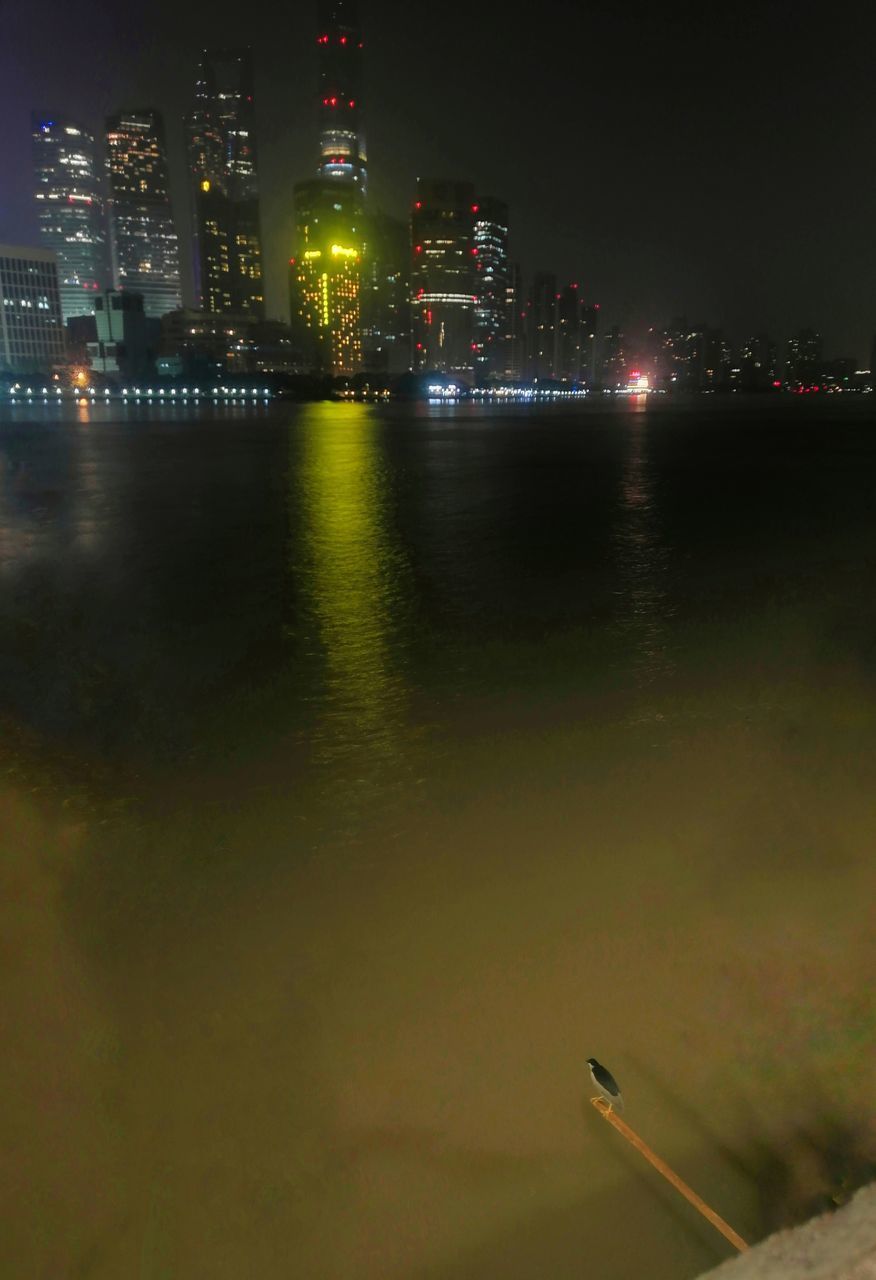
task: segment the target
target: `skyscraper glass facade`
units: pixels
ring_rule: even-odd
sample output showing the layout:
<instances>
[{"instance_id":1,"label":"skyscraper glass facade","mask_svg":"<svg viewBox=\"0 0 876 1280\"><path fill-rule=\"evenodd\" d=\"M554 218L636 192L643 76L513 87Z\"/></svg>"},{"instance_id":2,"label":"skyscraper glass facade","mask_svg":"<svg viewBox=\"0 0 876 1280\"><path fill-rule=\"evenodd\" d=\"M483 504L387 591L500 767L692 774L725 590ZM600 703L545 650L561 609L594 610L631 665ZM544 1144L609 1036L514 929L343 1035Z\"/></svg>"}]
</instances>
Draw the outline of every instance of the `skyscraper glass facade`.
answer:
<instances>
[{"instance_id":1,"label":"skyscraper glass facade","mask_svg":"<svg viewBox=\"0 0 876 1280\"><path fill-rule=\"evenodd\" d=\"M213 313L232 313L262 317L264 306L252 57L250 49L224 50L208 49L203 52L196 85L196 106L187 121L187 140L194 220L194 262L196 291L203 309Z\"/></svg>"},{"instance_id":2,"label":"skyscraper glass facade","mask_svg":"<svg viewBox=\"0 0 876 1280\"><path fill-rule=\"evenodd\" d=\"M419 179L411 220L412 246L411 284L413 299L413 367L415 371L435 370L469 378L473 376L476 347L474 340L475 307L477 302L475 227L476 203L473 185L465 182L441 181Z\"/></svg>"},{"instance_id":3,"label":"skyscraper glass facade","mask_svg":"<svg viewBox=\"0 0 876 1280\"><path fill-rule=\"evenodd\" d=\"M0 371L14 373L49 372L66 357L56 255L51 251L0 245Z\"/></svg>"},{"instance_id":4,"label":"skyscraper glass facade","mask_svg":"<svg viewBox=\"0 0 876 1280\"><path fill-rule=\"evenodd\" d=\"M163 124L160 112L146 109L118 113L107 119L107 162L110 190L111 234L113 271L116 289L142 293L146 316L159 317L182 306L178 238L172 214Z\"/></svg>"},{"instance_id":5,"label":"skyscraper glass facade","mask_svg":"<svg viewBox=\"0 0 876 1280\"><path fill-rule=\"evenodd\" d=\"M474 232L476 291L475 318L475 374L478 380L505 376L508 361L507 344L507 318L509 274L508 253L508 208L505 203L490 197L479 197L474 206Z\"/></svg>"},{"instance_id":6,"label":"skyscraper glass facade","mask_svg":"<svg viewBox=\"0 0 876 1280\"><path fill-rule=\"evenodd\" d=\"M63 319L95 313L94 300L101 289L107 264L105 210L97 164L94 137L80 125L68 119L44 114L34 114L32 118L32 138L37 214L42 245L57 256Z\"/></svg>"},{"instance_id":7,"label":"skyscraper glass facade","mask_svg":"<svg viewBox=\"0 0 876 1280\"><path fill-rule=\"evenodd\" d=\"M474 325L476 301L474 223L476 208L474 189L470 182L450 182L419 178L411 218L411 291L414 298L414 347L412 363L417 371L437 370L470 378L474 373Z\"/></svg>"},{"instance_id":8,"label":"skyscraper glass facade","mask_svg":"<svg viewBox=\"0 0 876 1280\"><path fill-rule=\"evenodd\" d=\"M364 219L364 247L361 274L360 314L363 368L370 373L400 374L410 367L410 235L407 223L384 214L371 213Z\"/></svg>"}]
</instances>

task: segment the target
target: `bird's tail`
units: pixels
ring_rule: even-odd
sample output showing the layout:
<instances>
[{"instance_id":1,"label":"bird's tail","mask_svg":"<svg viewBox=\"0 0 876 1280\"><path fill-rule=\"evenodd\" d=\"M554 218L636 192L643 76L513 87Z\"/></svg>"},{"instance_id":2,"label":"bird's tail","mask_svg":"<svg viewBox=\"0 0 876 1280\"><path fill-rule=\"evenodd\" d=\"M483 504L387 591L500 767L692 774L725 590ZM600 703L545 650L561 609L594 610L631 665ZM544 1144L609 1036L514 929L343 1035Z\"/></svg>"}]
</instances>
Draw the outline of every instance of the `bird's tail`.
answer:
<instances>
[{"instance_id":1,"label":"bird's tail","mask_svg":"<svg viewBox=\"0 0 876 1280\"><path fill-rule=\"evenodd\" d=\"M619 1094L612 1099L612 1106L613 1110L620 1114L624 1112L624 1104L622 1096Z\"/></svg>"}]
</instances>

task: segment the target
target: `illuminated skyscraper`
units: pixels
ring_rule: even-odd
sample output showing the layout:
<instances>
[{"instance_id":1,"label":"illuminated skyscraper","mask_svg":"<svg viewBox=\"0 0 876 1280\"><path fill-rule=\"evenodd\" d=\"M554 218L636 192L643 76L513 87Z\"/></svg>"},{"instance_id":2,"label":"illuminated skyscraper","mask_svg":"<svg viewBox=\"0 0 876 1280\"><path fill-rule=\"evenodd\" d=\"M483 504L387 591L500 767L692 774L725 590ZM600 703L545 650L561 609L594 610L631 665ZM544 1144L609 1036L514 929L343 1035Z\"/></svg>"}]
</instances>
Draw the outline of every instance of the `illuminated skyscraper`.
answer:
<instances>
[{"instance_id":1,"label":"illuminated skyscraper","mask_svg":"<svg viewBox=\"0 0 876 1280\"><path fill-rule=\"evenodd\" d=\"M347 375L358 372L361 366L360 301L361 271L365 241L363 200L366 184L365 148L361 132L361 42L356 4L351 0L327 0L319 5L319 30L317 38L319 61L318 113L319 117L319 163L315 180L295 185L296 249L290 276L292 325L314 368L333 375Z\"/></svg>"},{"instance_id":2,"label":"illuminated skyscraper","mask_svg":"<svg viewBox=\"0 0 876 1280\"><path fill-rule=\"evenodd\" d=\"M412 247L411 283L413 300L413 367L415 371L435 370L470 378L474 373L475 341L476 270L475 221L477 208L472 183L418 179L417 194L411 217Z\"/></svg>"},{"instance_id":3,"label":"illuminated skyscraper","mask_svg":"<svg viewBox=\"0 0 876 1280\"><path fill-rule=\"evenodd\" d=\"M64 319L95 313L94 299L102 286L106 265L105 209L97 168L94 138L88 131L72 121L60 117L34 114L32 121L33 154L36 184L35 195L42 244L57 256L60 285L61 306Z\"/></svg>"},{"instance_id":4,"label":"illuminated skyscraper","mask_svg":"<svg viewBox=\"0 0 876 1280\"><path fill-rule=\"evenodd\" d=\"M367 183L367 164L365 143L362 128L362 41L356 0L321 0L319 7L318 55L319 59L319 93L318 97L320 152L320 176L343 183L351 183L365 196Z\"/></svg>"},{"instance_id":5,"label":"illuminated skyscraper","mask_svg":"<svg viewBox=\"0 0 876 1280\"><path fill-rule=\"evenodd\" d=\"M313 368L335 376L353 374L359 370L361 362L360 316L360 282L363 235L361 220L362 214L358 190L351 184L329 184L322 178L295 187L297 253L291 264L292 317L299 341Z\"/></svg>"},{"instance_id":6,"label":"illuminated skyscraper","mask_svg":"<svg viewBox=\"0 0 876 1280\"><path fill-rule=\"evenodd\" d=\"M110 188L111 232L113 271L116 289L134 291L143 295L145 315L157 318L182 306L178 239L172 216L163 123L159 112L149 109L120 112L107 119L107 160Z\"/></svg>"},{"instance_id":7,"label":"illuminated skyscraper","mask_svg":"<svg viewBox=\"0 0 876 1280\"><path fill-rule=\"evenodd\" d=\"M480 381L493 376L505 376L508 360L507 344L509 267L508 262L508 205L491 197L479 197L474 206L474 233L476 289L474 351L476 376Z\"/></svg>"},{"instance_id":8,"label":"illuminated skyscraper","mask_svg":"<svg viewBox=\"0 0 876 1280\"><path fill-rule=\"evenodd\" d=\"M263 315L263 294L256 138L255 133L252 55L250 49L212 50L203 51L196 87L196 105L186 125L194 220L194 257L196 294L204 311L223 314Z\"/></svg>"}]
</instances>

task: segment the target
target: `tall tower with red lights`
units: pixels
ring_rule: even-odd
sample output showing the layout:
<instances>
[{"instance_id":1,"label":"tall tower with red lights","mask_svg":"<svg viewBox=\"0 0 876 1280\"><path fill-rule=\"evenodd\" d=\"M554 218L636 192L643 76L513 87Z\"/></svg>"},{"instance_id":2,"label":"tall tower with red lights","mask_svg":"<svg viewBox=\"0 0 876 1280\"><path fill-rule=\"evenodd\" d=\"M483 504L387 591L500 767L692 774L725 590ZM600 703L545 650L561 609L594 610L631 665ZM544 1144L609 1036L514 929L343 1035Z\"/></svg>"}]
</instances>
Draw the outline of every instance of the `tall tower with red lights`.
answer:
<instances>
[{"instance_id":1,"label":"tall tower with red lights","mask_svg":"<svg viewBox=\"0 0 876 1280\"><path fill-rule=\"evenodd\" d=\"M364 198L367 186L367 160L362 124L362 55L363 43L359 21L357 0L320 0L318 44L319 62L319 85L318 96L320 157L319 176L341 184L353 184Z\"/></svg>"},{"instance_id":2,"label":"tall tower with red lights","mask_svg":"<svg viewBox=\"0 0 876 1280\"><path fill-rule=\"evenodd\" d=\"M360 299L365 237L364 201L367 184L367 162L363 135L361 94L363 46L356 0L318 0L318 100L319 162L316 178L295 185L296 253L290 262L291 312L305 354L312 368L338 377L358 373L362 363Z\"/></svg>"},{"instance_id":3,"label":"tall tower with red lights","mask_svg":"<svg viewBox=\"0 0 876 1280\"><path fill-rule=\"evenodd\" d=\"M365 236L364 202L367 171L362 130L361 80L362 44L356 0L318 0L318 79L319 165L316 178L295 185L296 252L290 263L291 311L293 325L297 327L303 352L314 370L341 378L359 372L362 362L360 299Z\"/></svg>"}]
</instances>

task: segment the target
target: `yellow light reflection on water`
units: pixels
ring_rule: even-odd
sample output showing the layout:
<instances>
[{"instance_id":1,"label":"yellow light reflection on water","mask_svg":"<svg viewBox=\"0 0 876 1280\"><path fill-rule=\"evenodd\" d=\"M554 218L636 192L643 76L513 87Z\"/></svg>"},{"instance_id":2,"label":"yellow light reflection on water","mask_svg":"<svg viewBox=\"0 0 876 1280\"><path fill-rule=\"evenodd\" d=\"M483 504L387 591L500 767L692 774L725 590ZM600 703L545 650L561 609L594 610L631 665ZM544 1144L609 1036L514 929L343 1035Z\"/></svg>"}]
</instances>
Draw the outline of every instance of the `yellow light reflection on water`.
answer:
<instances>
[{"instance_id":1,"label":"yellow light reflection on water","mask_svg":"<svg viewBox=\"0 0 876 1280\"><path fill-rule=\"evenodd\" d=\"M307 416L298 480L309 565L308 593L326 665L328 708L316 745L317 758L327 761L343 756L357 757L366 770L397 761L407 702L407 684L397 665L398 646L393 637L404 614L405 565L388 525L389 482L379 445L379 423L369 405L315 404Z\"/></svg>"}]
</instances>

